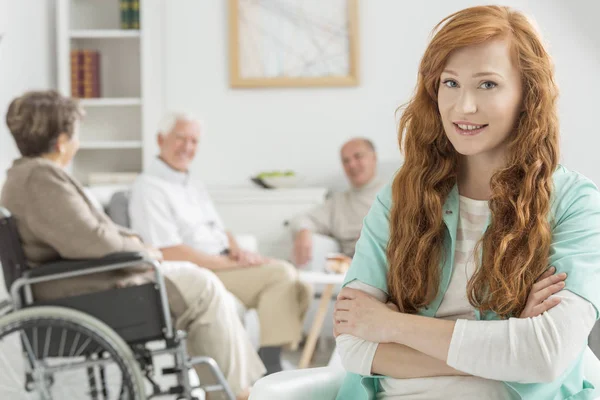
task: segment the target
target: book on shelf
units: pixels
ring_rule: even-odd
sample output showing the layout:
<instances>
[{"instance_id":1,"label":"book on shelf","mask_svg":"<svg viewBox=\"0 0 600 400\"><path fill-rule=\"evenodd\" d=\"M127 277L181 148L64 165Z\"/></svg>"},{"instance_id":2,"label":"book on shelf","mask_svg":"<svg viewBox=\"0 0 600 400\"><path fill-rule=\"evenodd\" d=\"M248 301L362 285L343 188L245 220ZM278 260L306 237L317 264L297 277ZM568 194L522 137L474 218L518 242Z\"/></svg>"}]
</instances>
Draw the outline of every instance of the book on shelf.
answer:
<instances>
[{"instance_id":1,"label":"book on shelf","mask_svg":"<svg viewBox=\"0 0 600 400\"><path fill-rule=\"evenodd\" d=\"M101 97L100 64L100 55L98 51L90 50L71 50L71 96L78 98L97 98Z\"/></svg>"},{"instance_id":2,"label":"book on shelf","mask_svg":"<svg viewBox=\"0 0 600 400\"><path fill-rule=\"evenodd\" d=\"M131 29L130 19L129 18L129 8L130 10L129 4L129 0L120 0L120 21L121 29Z\"/></svg>"},{"instance_id":3,"label":"book on shelf","mask_svg":"<svg viewBox=\"0 0 600 400\"><path fill-rule=\"evenodd\" d=\"M140 19L139 15L140 5L140 0L120 0L120 17L121 19L120 24L122 29L140 29Z\"/></svg>"},{"instance_id":4,"label":"book on shelf","mask_svg":"<svg viewBox=\"0 0 600 400\"><path fill-rule=\"evenodd\" d=\"M100 97L100 67L99 62L100 56L98 51L85 50L81 50L83 60L81 66L83 79L82 83L83 91L83 98L96 98Z\"/></svg>"},{"instance_id":5,"label":"book on shelf","mask_svg":"<svg viewBox=\"0 0 600 400\"><path fill-rule=\"evenodd\" d=\"M138 0L130 0L131 2L131 20L132 28L135 29L140 29L140 1Z\"/></svg>"},{"instance_id":6,"label":"book on shelf","mask_svg":"<svg viewBox=\"0 0 600 400\"><path fill-rule=\"evenodd\" d=\"M81 87L82 87L81 82L79 66L79 52L76 50L71 50L70 55L71 80L71 97L77 98L81 97L82 92Z\"/></svg>"}]
</instances>

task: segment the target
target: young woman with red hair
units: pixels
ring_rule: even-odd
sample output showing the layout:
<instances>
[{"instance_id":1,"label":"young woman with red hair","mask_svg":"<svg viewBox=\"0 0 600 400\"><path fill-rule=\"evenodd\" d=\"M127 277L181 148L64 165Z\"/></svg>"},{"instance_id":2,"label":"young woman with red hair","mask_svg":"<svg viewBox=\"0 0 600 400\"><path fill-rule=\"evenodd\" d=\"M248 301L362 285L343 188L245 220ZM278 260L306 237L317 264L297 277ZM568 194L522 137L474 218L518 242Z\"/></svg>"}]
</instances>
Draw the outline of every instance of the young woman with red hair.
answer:
<instances>
[{"instance_id":1,"label":"young woman with red hair","mask_svg":"<svg viewBox=\"0 0 600 400\"><path fill-rule=\"evenodd\" d=\"M338 348L348 373L338 399L510 399L590 399L599 394L584 377L582 362L590 332L600 309L600 192L590 180L559 165L559 129L556 106L558 94L551 60L536 30L524 15L507 7L485 6L461 10L439 23L421 61L416 92L403 111L399 127L399 142L405 158L392 183L380 192L366 219L344 287L339 295L334 316Z\"/></svg>"}]
</instances>

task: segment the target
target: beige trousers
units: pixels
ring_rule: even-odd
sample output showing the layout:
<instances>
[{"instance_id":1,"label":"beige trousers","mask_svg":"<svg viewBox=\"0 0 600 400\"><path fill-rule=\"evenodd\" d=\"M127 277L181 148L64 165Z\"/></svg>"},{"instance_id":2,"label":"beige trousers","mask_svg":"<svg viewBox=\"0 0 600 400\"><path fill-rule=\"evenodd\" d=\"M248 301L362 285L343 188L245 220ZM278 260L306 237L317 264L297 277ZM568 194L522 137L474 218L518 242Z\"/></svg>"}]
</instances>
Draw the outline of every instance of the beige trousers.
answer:
<instances>
[{"instance_id":1,"label":"beige trousers","mask_svg":"<svg viewBox=\"0 0 600 400\"><path fill-rule=\"evenodd\" d=\"M297 269L285 261L275 260L272 263L260 266L220 271L215 271L216 275L221 279L225 287L240 300L248 308L256 308L260 323L260 347L271 346L285 346L292 349L296 348L301 339L304 316L312 298L312 287L298 280Z\"/></svg>"},{"instance_id":2,"label":"beige trousers","mask_svg":"<svg viewBox=\"0 0 600 400\"><path fill-rule=\"evenodd\" d=\"M188 333L187 347L190 356L208 356L214 358L225 376L233 391L237 395L250 386L266 372L265 368L253 347L239 318L232 300L228 295L223 284L213 272L187 262L163 262L162 271L165 278L167 293L171 311L175 319L175 327ZM211 384L216 382L211 372L204 366L197 366L196 370L202 384ZM211 399L220 398L212 395Z\"/></svg>"}]
</instances>

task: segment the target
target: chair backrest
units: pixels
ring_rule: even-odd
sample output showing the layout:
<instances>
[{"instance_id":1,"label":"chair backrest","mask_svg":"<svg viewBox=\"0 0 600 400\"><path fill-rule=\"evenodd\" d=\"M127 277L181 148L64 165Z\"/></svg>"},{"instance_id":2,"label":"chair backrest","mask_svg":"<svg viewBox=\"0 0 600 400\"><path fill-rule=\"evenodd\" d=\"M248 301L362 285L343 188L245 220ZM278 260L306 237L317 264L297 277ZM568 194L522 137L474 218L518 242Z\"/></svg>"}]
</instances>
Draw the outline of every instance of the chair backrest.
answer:
<instances>
[{"instance_id":1,"label":"chair backrest","mask_svg":"<svg viewBox=\"0 0 600 400\"><path fill-rule=\"evenodd\" d=\"M130 222L128 208L129 204L130 192L128 191L116 191L112 196L109 202L106 210L109 217L117 224L130 229Z\"/></svg>"},{"instance_id":2,"label":"chair backrest","mask_svg":"<svg viewBox=\"0 0 600 400\"><path fill-rule=\"evenodd\" d=\"M0 262L2 265L6 289L10 292L10 287L14 281L21 277L24 272L27 268L27 265L18 232L15 219L7 209L0 207Z\"/></svg>"}]
</instances>

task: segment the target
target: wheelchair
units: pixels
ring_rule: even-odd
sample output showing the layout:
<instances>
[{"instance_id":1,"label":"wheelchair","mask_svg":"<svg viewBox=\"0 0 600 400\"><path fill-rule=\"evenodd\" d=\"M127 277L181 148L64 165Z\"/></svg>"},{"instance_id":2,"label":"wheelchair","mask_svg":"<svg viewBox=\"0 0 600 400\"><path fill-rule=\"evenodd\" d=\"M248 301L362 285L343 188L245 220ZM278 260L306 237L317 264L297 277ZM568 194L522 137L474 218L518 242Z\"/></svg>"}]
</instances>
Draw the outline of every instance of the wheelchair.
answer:
<instances>
[{"instance_id":1,"label":"wheelchair","mask_svg":"<svg viewBox=\"0 0 600 400\"><path fill-rule=\"evenodd\" d=\"M0 261L10 299L0 305L0 399L40 399L44 400L83 399L103 400L114 399L136 400L164 396L180 399L197 399L194 395L200 387L205 393L219 391L229 400L236 400L216 362L210 357L188 357L184 332L174 330L169 310L164 281L158 263L138 253L115 253L100 259L88 260L66 260L31 268L27 266L14 218L8 210L0 207ZM156 282L51 300L38 301L33 297L32 285L43 282L127 268L144 264L154 269ZM172 356L174 366L162 369L162 375L174 378L173 386L166 388L157 383L153 358L160 355ZM189 374L190 369L199 364L205 364L215 377L216 384L204 385L192 385ZM165 343L157 348L156 343Z\"/></svg>"}]
</instances>

